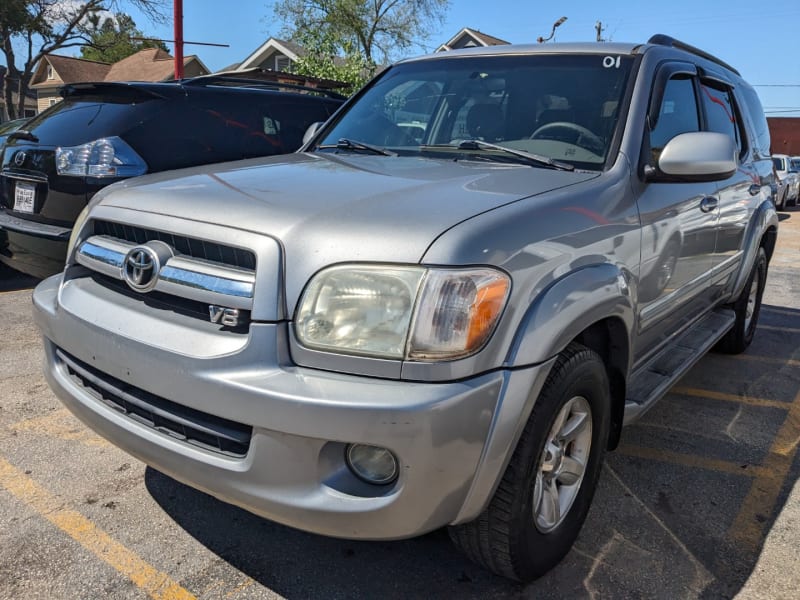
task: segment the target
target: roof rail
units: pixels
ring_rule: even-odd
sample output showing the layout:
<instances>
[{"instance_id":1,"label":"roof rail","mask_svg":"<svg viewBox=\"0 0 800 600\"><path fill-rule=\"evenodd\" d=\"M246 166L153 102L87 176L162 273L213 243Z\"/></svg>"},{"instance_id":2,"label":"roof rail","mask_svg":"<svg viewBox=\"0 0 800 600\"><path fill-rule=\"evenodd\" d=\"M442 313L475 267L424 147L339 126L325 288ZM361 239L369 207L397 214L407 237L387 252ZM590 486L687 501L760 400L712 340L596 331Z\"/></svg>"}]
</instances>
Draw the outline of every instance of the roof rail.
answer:
<instances>
[{"instance_id":1,"label":"roof rail","mask_svg":"<svg viewBox=\"0 0 800 600\"><path fill-rule=\"evenodd\" d=\"M244 77L233 77L226 75L206 75L182 80L181 84L185 86L209 86L213 85L220 86L227 86L262 89L285 89L310 92L336 99L346 99L346 96L330 90L321 88L277 81L268 81L260 80Z\"/></svg>"},{"instance_id":2,"label":"roof rail","mask_svg":"<svg viewBox=\"0 0 800 600\"><path fill-rule=\"evenodd\" d=\"M696 47L666 35L662 34L655 34L649 39L647 43L675 48L686 51L711 61L731 71L740 76L740 72L729 64L714 56Z\"/></svg>"}]
</instances>

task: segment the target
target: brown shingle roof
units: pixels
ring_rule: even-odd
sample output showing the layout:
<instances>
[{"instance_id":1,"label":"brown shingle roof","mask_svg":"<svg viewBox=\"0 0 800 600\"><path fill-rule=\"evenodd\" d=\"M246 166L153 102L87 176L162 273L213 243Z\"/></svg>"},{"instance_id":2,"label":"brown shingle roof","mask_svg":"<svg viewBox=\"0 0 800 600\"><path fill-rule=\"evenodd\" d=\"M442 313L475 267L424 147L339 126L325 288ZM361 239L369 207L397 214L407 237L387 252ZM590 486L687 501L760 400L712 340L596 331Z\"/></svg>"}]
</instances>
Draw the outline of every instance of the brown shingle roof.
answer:
<instances>
[{"instance_id":1,"label":"brown shingle roof","mask_svg":"<svg viewBox=\"0 0 800 600\"><path fill-rule=\"evenodd\" d=\"M169 53L159 48L151 48L140 51L113 64L104 81L162 81L171 77L174 72L174 59ZM195 57L187 55L184 59L184 65Z\"/></svg>"},{"instance_id":2,"label":"brown shingle roof","mask_svg":"<svg viewBox=\"0 0 800 600\"><path fill-rule=\"evenodd\" d=\"M65 83L74 83L83 82L102 81L110 70L111 66L105 63L98 62L75 58L56 55L49 55L45 58L50 63L60 79ZM38 81L37 85L53 84L55 82L46 80Z\"/></svg>"}]
</instances>

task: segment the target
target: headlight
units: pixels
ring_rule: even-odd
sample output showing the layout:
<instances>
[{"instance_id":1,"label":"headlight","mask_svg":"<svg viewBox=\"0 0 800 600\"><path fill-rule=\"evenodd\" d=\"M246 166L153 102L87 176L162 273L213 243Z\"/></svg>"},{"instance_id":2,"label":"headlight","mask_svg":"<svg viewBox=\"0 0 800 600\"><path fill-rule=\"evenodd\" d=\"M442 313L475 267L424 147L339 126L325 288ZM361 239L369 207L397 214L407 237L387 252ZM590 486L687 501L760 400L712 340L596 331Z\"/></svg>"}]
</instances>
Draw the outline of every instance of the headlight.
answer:
<instances>
[{"instance_id":1,"label":"headlight","mask_svg":"<svg viewBox=\"0 0 800 600\"><path fill-rule=\"evenodd\" d=\"M72 229L68 243L66 257L67 261L70 261L74 248L79 239L80 232L87 220L89 212L89 205L87 205L81 211L76 219Z\"/></svg>"},{"instance_id":2,"label":"headlight","mask_svg":"<svg viewBox=\"0 0 800 600\"><path fill-rule=\"evenodd\" d=\"M493 332L507 299L510 283L508 276L494 269L430 269L419 267L365 265L332 267L321 272L311 280L302 298L295 325L297 338L304 346L314 349L389 359L440 360L460 358L477 352Z\"/></svg>"},{"instance_id":3,"label":"headlight","mask_svg":"<svg viewBox=\"0 0 800 600\"><path fill-rule=\"evenodd\" d=\"M147 165L144 161L131 147L117 136L99 139L79 146L67 147L57 147L55 154L57 171L59 175L84 177L86 176L99 178L110 177L131 177L141 175L147 172Z\"/></svg>"}]
</instances>

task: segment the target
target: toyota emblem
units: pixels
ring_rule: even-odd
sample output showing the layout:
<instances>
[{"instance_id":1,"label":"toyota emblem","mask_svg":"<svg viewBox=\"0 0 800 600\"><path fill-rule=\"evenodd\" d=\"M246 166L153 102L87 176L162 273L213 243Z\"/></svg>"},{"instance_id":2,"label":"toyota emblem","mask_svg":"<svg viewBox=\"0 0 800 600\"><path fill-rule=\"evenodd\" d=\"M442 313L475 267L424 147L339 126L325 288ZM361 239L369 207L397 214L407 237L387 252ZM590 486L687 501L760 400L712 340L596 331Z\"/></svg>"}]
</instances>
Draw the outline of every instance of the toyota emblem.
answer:
<instances>
[{"instance_id":1,"label":"toyota emblem","mask_svg":"<svg viewBox=\"0 0 800 600\"><path fill-rule=\"evenodd\" d=\"M139 292L149 292L155 287L158 281L158 275L160 268L160 261L156 252L148 246L138 246L131 249L125 256L123 267L123 277L127 284L133 289Z\"/></svg>"},{"instance_id":2,"label":"toyota emblem","mask_svg":"<svg viewBox=\"0 0 800 600\"><path fill-rule=\"evenodd\" d=\"M25 162L27 158L27 156L25 152L24 151L20 151L15 154L14 159L14 164L19 167L21 167Z\"/></svg>"}]
</instances>

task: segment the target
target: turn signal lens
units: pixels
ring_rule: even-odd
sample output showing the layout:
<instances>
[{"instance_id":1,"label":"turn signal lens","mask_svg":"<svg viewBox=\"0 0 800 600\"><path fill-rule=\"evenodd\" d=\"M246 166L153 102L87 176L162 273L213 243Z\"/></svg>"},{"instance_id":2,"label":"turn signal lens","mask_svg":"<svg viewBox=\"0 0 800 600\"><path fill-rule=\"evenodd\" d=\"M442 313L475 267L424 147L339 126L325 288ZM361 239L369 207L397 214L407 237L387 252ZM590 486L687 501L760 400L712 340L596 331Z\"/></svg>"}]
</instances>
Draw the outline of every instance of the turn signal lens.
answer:
<instances>
[{"instance_id":1,"label":"turn signal lens","mask_svg":"<svg viewBox=\"0 0 800 600\"><path fill-rule=\"evenodd\" d=\"M468 270L470 271L431 270L427 276L418 307L408 351L408 358L418 360L453 359L473 354L481 348L493 332L505 305L510 288L510 280L504 273L491 269Z\"/></svg>"}]
</instances>

